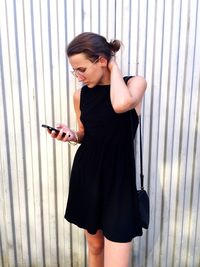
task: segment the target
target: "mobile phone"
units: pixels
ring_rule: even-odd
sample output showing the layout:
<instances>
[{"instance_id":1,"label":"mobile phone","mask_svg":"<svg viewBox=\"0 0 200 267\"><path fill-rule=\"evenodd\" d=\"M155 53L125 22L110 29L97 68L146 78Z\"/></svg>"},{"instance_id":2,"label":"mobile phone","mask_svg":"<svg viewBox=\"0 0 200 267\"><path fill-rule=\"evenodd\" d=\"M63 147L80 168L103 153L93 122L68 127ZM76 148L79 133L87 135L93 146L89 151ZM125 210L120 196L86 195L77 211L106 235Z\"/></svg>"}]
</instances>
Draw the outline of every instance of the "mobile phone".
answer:
<instances>
[{"instance_id":1,"label":"mobile phone","mask_svg":"<svg viewBox=\"0 0 200 267\"><path fill-rule=\"evenodd\" d=\"M42 124L42 127L46 128L52 132L53 131L55 131L56 134L59 134L60 130L57 129L53 127L48 125ZM67 134L65 133L63 133L62 136L63 137Z\"/></svg>"}]
</instances>

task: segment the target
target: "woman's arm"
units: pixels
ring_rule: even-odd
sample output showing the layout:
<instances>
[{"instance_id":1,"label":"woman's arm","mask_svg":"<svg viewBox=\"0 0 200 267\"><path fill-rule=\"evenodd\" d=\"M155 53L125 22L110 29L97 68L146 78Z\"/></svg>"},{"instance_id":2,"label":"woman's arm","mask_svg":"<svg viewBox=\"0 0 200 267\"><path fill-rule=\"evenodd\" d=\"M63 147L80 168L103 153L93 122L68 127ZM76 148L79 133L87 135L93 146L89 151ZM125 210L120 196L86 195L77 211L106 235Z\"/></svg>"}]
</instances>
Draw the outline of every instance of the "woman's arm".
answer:
<instances>
[{"instance_id":1,"label":"woman's arm","mask_svg":"<svg viewBox=\"0 0 200 267\"><path fill-rule=\"evenodd\" d=\"M84 135L84 127L82 123L81 124L80 116L81 112L80 111L80 94L81 90L76 90L73 97L74 103L74 107L77 119L78 125L78 131L71 130L69 127L64 124L57 124L56 128L60 130L59 134L57 134L54 132L49 132L53 138L55 138L58 140L65 142L71 142L81 143ZM66 134L63 138L63 133L67 133Z\"/></svg>"},{"instance_id":2,"label":"woman's arm","mask_svg":"<svg viewBox=\"0 0 200 267\"><path fill-rule=\"evenodd\" d=\"M120 70L117 64L114 59L111 59L111 60L108 65L111 75L111 88L110 92L111 102L114 110L118 113L122 113L132 109L133 108L135 108L138 113L140 112L140 108L142 99L147 86L147 84L144 78L139 76L137 76L130 78L127 84L124 81Z\"/></svg>"},{"instance_id":3,"label":"woman's arm","mask_svg":"<svg viewBox=\"0 0 200 267\"><path fill-rule=\"evenodd\" d=\"M81 114L80 107L80 99L81 89L77 90L76 90L73 97L74 103L74 107L77 119L78 127L78 131L76 131L76 132L78 139L78 143L82 143L81 142L84 136L84 127L80 119Z\"/></svg>"}]
</instances>

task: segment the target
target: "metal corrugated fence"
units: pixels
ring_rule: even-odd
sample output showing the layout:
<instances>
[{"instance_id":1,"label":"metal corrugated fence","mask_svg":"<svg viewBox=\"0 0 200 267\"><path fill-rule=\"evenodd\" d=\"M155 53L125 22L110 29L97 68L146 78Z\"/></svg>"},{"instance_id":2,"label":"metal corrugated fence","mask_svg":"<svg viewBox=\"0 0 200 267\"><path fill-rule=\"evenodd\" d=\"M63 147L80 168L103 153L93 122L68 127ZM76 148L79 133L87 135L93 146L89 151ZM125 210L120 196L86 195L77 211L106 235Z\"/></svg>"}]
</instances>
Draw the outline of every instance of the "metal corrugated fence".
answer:
<instances>
[{"instance_id":1,"label":"metal corrugated fence","mask_svg":"<svg viewBox=\"0 0 200 267\"><path fill-rule=\"evenodd\" d=\"M71 76L65 55L65 45L77 34L83 31L92 31L100 33L110 39L117 38L123 40L124 48L118 56L118 61L124 74L135 74L146 76L148 87L143 104L143 138L145 181L151 200L151 220L149 229L142 238L136 238L133 247L132 266L143 267L200 267L200 166L200 48L200 6L198 0L162 0L158 1L104 0L49 1L35 0L0 0L0 89L0 254L0 266L75 267L86 267L86 246L82 231L63 220L68 190L69 174L74 153L76 148L51 140L41 127L42 123L64 122L74 128L76 124L72 101L73 92L78 85Z\"/></svg>"}]
</instances>

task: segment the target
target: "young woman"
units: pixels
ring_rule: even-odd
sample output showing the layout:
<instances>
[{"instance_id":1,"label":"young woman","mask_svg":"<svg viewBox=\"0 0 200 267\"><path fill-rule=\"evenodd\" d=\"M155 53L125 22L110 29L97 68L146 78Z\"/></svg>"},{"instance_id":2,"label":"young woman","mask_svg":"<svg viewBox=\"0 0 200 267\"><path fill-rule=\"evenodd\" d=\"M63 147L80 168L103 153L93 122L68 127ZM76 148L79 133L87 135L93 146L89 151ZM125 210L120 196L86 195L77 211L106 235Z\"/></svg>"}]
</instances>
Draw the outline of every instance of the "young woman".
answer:
<instances>
[{"instance_id":1,"label":"young woman","mask_svg":"<svg viewBox=\"0 0 200 267\"><path fill-rule=\"evenodd\" d=\"M145 79L139 76L123 78L120 70L115 60L115 54L120 49L121 43L117 40L109 42L102 36L89 32L85 32L74 38L67 48L67 55L73 69L72 73L85 85L74 93L74 104L78 125L78 131L73 131L63 124L58 125L59 133L51 132L51 136L57 140L80 143L74 159L71 175L67 207L65 217L68 221L84 229L88 245L89 257L88 256L89 267L128 267L131 253L131 242L134 237L142 235L142 228L139 220L135 176L135 166L132 143L138 124L138 116L140 112L142 99L147 85ZM132 116L133 126L130 122ZM66 133L65 138L62 133Z\"/></svg>"}]
</instances>

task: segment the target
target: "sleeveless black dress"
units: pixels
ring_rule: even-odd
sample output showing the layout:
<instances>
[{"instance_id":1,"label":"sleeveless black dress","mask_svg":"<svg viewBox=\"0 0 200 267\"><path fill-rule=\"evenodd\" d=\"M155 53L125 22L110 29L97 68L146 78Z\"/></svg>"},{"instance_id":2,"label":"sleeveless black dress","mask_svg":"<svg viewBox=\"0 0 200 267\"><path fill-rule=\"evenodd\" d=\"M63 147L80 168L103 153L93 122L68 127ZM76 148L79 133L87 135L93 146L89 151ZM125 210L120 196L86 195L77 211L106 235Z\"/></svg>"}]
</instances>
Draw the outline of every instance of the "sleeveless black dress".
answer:
<instances>
[{"instance_id":1,"label":"sleeveless black dress","mask_svg":"<svg viewBox=\"0 0 200 267\"><path fill-rule=\"evenodd\" d=\"M84 126L85 132L84 138L76 153L73 164L71 174L67 207L65 213L65 217L69 222L87 230L91 234L95 234L98 229L102 230L106 238L115 242L129 242L136 236L142 236L142 228L139 219L135 175L135 164L134 160L131 129L130 116L133 116L133 134L135 134L138 124L138 117L135 109L127 112L118 114L113 110L110 98L110 85L98 85L93 88L83 87L81 91L80 107L81 111L81 120Z\"/></svg>"}]
</instances>

